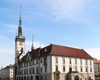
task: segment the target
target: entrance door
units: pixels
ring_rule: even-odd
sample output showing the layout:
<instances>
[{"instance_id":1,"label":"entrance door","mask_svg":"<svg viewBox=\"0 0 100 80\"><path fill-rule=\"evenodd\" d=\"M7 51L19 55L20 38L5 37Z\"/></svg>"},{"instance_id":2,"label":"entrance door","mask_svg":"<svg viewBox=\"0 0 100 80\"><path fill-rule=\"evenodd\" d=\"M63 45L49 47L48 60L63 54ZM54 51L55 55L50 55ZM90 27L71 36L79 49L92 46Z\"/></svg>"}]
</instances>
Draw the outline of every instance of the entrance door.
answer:
<instances>
[{"instance_id":1,"label":"entrance door","mask_svg":"<svg viewBox=\"0 0 100 80\"><path fill-rule=\"evenodd\" d=\"M39 76L37 74L36 79L37 80L39 80Z\"/></svg>"},{"instance_id":2,"label":"entrance door","mask_svg":"<svg viewBox=\"0 0 100 80\"><path fill-rule=\"evenodd\" d=\"M60 72L59 71L55 71L54 74L54 80L60 80Z\"/></svg>"},{"instance_id":3,"label":"entrance door","mask_svg":"<svg viewBox=\"0 0 100 80\"><path fill-rule=\"evenodd\" d=\"M77 74L75 77L75 80L79 80L79 76Z\"/></svg>"},{"instance_id":4,"label":"entrance door","mask_svg":"<svg viewBox=\"0 0 100 80\"><path fill-rule=\"evenodd\" d=\"M33 80L33 76L32 75L30 80Z\"/></svg>"}]
</instances>

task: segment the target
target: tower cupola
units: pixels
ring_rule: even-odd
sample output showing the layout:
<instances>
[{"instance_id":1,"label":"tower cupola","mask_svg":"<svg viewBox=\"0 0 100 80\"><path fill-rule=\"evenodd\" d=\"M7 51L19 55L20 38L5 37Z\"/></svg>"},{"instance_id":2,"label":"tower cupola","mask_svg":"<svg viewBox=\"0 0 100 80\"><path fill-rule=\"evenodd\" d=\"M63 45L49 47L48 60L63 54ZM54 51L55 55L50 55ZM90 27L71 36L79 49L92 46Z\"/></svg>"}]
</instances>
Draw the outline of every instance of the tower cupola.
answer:
<instances>
[{"instance_id":1,"label":"tower cupola","mask_svg":"<svg viewBox=\"0 0 100 80\"><path fill-rule=\"evenodd\" d=\"M17 34L16 39L25 39L25 37L23 37L22 30L22 25L21 12L21 5L20 7L20 16L19 21L18 32L18 36Z\"/></svg>"}]
</instances>

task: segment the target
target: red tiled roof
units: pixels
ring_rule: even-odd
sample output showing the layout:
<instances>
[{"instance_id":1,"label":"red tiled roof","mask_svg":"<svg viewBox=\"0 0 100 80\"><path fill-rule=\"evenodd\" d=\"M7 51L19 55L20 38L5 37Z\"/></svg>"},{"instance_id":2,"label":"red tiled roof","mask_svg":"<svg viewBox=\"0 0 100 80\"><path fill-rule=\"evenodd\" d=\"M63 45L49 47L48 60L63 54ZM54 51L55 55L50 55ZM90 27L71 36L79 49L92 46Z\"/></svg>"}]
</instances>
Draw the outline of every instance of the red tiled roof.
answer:
<instances>
[{"instance_id":1,"label":"red tiled roof","mask_svg":"<svg viewBox=\"0 0 100 80\"><path fill-rule=\"evenodd\" d=\"M73 57L80 58L93 59L89 54L82 49L80 49L69 47L57 45L52 44L50 45L43 48L38 48L33 51L29 52L22 58L22 61L25 60L23 58L25 58L27 55L28 54L30 53L30 55L31 53L33 58L37 58L36 53L39 53L40 50L40 57L43 57L45 55L53 55L62 56ZM47 52L45 52L45 48L46 48Z\"/></svg>"},{"instance_id":2,"label":"red tiled roof","mask_svg":"<svg viewBox=\"0 0 100 80\"><path fill-rule=\"evenodd\" d=\"M71 57L84 58L93 59L89 54L82 49L80 49L69 47L57 45L52 45L52 50L51 54L54 55L66 56Z\"/></svg>"},{"instance_id":3,"label":"red tiled roof","mask_svg":"<svg viewBox=\"0 0 100 80\"><path fill-rule=\"evenodd\" d=\"M100 63L100 60L94 60L94 63Z\"/></svg>"}]
</instances>

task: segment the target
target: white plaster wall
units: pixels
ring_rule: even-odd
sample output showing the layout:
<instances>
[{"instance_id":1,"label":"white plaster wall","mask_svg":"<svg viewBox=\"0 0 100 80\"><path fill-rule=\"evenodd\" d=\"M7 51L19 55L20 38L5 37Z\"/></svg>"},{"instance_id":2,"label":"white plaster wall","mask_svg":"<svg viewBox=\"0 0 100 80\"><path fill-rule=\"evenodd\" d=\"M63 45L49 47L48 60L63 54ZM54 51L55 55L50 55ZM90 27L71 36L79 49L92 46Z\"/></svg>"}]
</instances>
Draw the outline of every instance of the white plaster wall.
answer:
<instances>
[{"instance_id":1,"label":"white plaster wall","mask_svg":"<svg viewBox=\"0 0 100 80\"><path fill-rule=\"evenodd\" d=\"M59 56L52 56L52 73L55 72L56 68L55 66L58 65L58 70L62 73L68 73L69 72L69 68L70 64L69 65L69 60L70 58L72 63L71 66L73 71L75 71L75 66L77 66L77 72L78 70L81 74L80 70L81 64L80 60L81 61L82 59L82 66L83 70L82 73L87 73L86 70L85 60L89 61L88 62L88 66L87 64L88 69L88 73L94 73L94 65L93 60L81 58L65 57ZM58 57L58 63L56 63L55 58ZM65 66L65 72L63 72L63 65ZM65 64L63 64L63 60L64 57L65 59ZM77 60L77 64L75 64L75 58ZM90 72L90 67L92 67L92 72ZM90 60L92 64L90 66Z\"/></svg>"},{"instance_id":2,"label":"white plaster wall","mask_svg":"<svg viewBox=\"0 0 100 80\"><path fill-rule=\"evenodd\" d=\"M41 73L41 69L40 68L42 67L42 74L44 74L45 73L45 67L44 67L44 57L43 58L40 58L40 60L42 59L42 64L41 61L40 61L40 68L39 68L39 64L36 63L37 59L36 60L34 60L34 65L32 64L31 66L25 66L25 67L20 68L21 70L28 69L29 70L30 68L34 68L34 70L36 74L36 68L38 67L39 69L40 69L40 73ZM50 73L51 71L50 71L50 56L47 56L47 72L46 73ZM24 63L22 65L24 65ZM39 63L39 60L38 60ZM33 60L32 63L33 63Z\"/></svg>"}]
</instances>

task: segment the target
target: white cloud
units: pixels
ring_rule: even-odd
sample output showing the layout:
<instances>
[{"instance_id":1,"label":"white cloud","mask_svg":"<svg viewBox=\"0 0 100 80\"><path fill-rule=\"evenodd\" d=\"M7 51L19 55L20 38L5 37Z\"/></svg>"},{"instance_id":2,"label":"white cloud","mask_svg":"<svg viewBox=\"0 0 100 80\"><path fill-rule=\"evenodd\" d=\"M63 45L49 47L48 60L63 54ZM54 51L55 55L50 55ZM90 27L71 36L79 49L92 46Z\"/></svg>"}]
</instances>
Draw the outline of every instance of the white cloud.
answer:
<instances>
[{"instance_id":1,"label":"white cloud","mask_svg":"<svg viewBox=\"0 0 100 80\"><path fill-rule=\"evenodd\" d=\"M94 58L96 58L100 60L100 48L87 48L89 49L84 49Z\"/></svg>"},{"instance_id":2,"label":"white cloud","mask_svg":"<svg viewBox=\"0 0 100 80\"><path fill-rule=\"evenodd\" d=\"M51 9L47 9L51 11L49 12L54 15L56 18L57 19L62 19L70 17L72 17L77 14L78 14L81 9L80 9L83 5L83 1L81 0L53 0L51 1L49 0L48 3L50 5L49 8Z\"/></svg>"},{"instance_id":3,"label":"white cloud","mask_svg":"<svg viewBox=\"0 0 100 80\"><path fill-rule=\"evenodd\" d=\"M85 2L89 2L88 1L80 0L39 0L41 1L35 0L27 0L29 1L25 0L23 1L18 1L14 2L16 1L11 1L12 5L13 4L17 2L19 3L19 2L23 4L24 5L30 5L31 8L29 8L28 12L39 15L44 17L51 18L56 19L54 20L59 20L64 19L71 18L77 15L82 14L81 10L82 12L83 10L84 5L85 7Z\"/></svg>"},{"instance_id":4,"label":"white cloud","mask_svg":"<svg viewBox=\"0 0 100 80\"><path fill-rule=\"evenodd\" d=\"M42 2L34 1L34 2L40 11L44 13L45 14L49 14L49 16L52 15L50 16L56 19L54 20L57 20L69 18L79 14L82 10L85 3L85 1L81 0L43 0Z\"/></svg>"}]
</instances>

